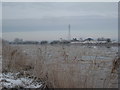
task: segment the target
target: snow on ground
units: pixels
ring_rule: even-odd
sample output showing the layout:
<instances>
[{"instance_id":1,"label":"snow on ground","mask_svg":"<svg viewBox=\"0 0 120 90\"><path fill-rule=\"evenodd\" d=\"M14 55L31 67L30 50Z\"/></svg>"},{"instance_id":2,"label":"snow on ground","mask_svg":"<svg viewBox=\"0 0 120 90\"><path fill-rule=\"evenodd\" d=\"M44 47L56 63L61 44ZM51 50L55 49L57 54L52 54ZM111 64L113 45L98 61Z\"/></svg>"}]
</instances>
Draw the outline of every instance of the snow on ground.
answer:
<instances>
[{"instance_id":1,"label":"snow on ground","mask_svg":"<svg viewBox=\"0 0 120 90\"><path fill-rule=\"evenodd\" d=\"M28 77L20 77L18 78L19 73L13 73L15 74L11 73L7 73L5 74L0 74L0 83L1 87L10 88L21 88L19 87L26 88L41 88L43 85L41 82L35 79Z\"/></svg>"},{"instance_id":2,"label":"snow on ground","mask_svg":"<svg viewBox=\"0 0 120 90\"><path fill-rule=\"evenodd\" d=\"M21 88L19 87L24 88L42 88L43 86L43 85L40 80L32 78L31 79L29 75L29 77L24 76L24 75L20 77L19 76L20 73L5 73L7 74L3 73L2 72L2 56L0 53L0 89L2 89L2 87L5 88Z\"/></svg>"}]
</instances>

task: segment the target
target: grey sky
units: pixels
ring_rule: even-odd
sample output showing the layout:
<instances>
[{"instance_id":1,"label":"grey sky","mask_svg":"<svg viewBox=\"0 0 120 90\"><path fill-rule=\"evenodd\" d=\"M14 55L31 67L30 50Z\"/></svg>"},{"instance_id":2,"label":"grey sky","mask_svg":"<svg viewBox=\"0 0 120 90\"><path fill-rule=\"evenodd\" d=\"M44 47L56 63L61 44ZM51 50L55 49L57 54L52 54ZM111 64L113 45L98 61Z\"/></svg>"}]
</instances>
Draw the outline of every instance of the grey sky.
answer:
<instances>
[{"instance_id":1,"label":"grey sky","mask_svg":"<svg viewBox=\"0 0 120 90\"><path fill-rule=\"evenodd\" d=\"M15 3L10 3L4 2L2 7L3 13L2 12L3 16L2 18L3 20L3 37L6 39L12 40L13 38L18 37L28 40L52 40L56 38L56 39L63 38L67 39L68 25L69 24L71 24L71 31L72 37L78 37L76 38L85 37L83 38L91 37L95 37L93 38L100 37L108 37L116 39L118 36L117 37L118 31L118 22L117 24L118 18L118 8L117 3L110 2L108 3L102 2L104 3L85 2L87 3L79 2L72 3L66 2L53 3L43 2L32 3L26 2L28 3L23 2Z\"/></svg>"}]
</instances>

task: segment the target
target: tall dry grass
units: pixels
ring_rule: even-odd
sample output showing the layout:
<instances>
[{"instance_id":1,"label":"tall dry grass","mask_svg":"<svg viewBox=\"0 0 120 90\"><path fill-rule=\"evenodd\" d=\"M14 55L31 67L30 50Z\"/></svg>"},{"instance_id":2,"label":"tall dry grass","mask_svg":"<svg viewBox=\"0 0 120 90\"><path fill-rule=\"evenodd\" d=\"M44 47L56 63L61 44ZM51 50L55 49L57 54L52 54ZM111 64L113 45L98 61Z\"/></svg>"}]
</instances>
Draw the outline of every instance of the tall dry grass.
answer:
<instances>
[{"instance_id":1,"label":"tall dry grass","mask_svg":"<svg viewBox=\"0 0 120 90\"><path fill-rule=\"evenodd\" d=\"M17 46L11 46L3 41L2 46L2 69L3 73L5 71L11 71L11 72L23 70L27 69L27 68L29 64L28 59L30 58L28 57L27 56L27 55L23 53L21 49Z\"/></svg>"},{"instance_id":2,"label":"tall dry grass","mask_svg":"<svg viewBox=\"0 0 120 90\"><path fill-rule=\"evenodd\" d=\"M37 53L38 59L36 59L35 67L34 71L36 72L35 75L40 78L42 77L49 87L60 88L104 88L117 87L117 83L116 85L113 85L112 83L117 81L116 78L117 78L116 73L113 78L111 74L112 64L112 60L97 60L97 57L100 55L106 55L107 57L107 53L104 52L104 50L102 54L101 51L95 52L91 49L81 49L81 51L78 50L79 47L74 46L74 50L73 47L67 46L66 45L64 46L40 46L40 48L38 48L38 52ZM87 55L91 56L94 55L95 57L95 59L85 60L82 59L82 56L86 56ZM47 53L45 52L49 52L51 51L47 48L51 48L52 47L51 52L55 54L52 54L52 57L48 58L49 57ZM107 67L107 71L106 69Z\"/></svg>"},{"instance_id":3,"label":"tall dry grass","mask_svg":"<svg viewBox=\"0 0 120 90\"><path fill-rule=\"evenodd\" d=\"M117 72L120 67L120 57L118 56L116 56L112 63L113 63L112 66L111 74L112 72L113 74L116 70Z\"/></svg>"},{"instance_id":4,"label":"tall dry grass","mask_svg":"<svg viewBox=\"0 0 120 90\"><path fill-rule=\"evenodd\" d=\"M118 85L114 85L111 83L116 82L117 75L115 74L111 74L111 71L113 68L112 58L111 60L106 60L102 59L100 60L96 60L98 59L97 57L99 56L114 57L114 52L113 52L109 54L107 50L105 51L102 49L97 49L82 47L77 46L57 45L53 46L49 45L40 46L42 45L37 45L33 47L32 45L28 46L11 46L7 44L3 44L3 70L15 71L16 70L25 70L26 66L31 66L33 67L31 73L42 81L50 88L104 88L116 87ZM94 59L90 57L89 58L89 60L84 60L83 56L94 56L96 57ZM29 55L25 55L27 54L23 53L23 50L26 50L26 52L28 48L28 52L33 52L28 54L31 54ZM115 75L114 76L114 77L111 76Z\"/></svg>"},{"instance_id":5,"label":"tall dry grass","mask_svg":"<svg viewBox=\"0 0 120 90\"><path fill-rule=\"evenodd\" d=\"M0 37L0 73L2 73L2 39Z\"/></svg>"}]
</instances>

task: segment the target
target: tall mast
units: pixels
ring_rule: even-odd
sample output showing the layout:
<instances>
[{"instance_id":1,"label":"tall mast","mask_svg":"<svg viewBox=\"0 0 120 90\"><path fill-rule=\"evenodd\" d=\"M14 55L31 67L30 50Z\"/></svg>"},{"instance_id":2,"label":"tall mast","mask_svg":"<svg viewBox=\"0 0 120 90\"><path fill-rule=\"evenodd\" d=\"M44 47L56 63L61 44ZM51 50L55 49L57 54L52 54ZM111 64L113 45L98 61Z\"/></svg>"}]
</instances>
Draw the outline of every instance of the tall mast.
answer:
<instances>
[{"instance_id":1,"label":"tall mast","mask_svg":"<svg viewBox=\"0 0 120 90\"><path fill-rule=\"evenodd\" d=\"M71 27L69 23L68 30L69 28L68 35L68 41L72 40L71 39L71 33L70 29Z\"/></svg>"}]
</instances>

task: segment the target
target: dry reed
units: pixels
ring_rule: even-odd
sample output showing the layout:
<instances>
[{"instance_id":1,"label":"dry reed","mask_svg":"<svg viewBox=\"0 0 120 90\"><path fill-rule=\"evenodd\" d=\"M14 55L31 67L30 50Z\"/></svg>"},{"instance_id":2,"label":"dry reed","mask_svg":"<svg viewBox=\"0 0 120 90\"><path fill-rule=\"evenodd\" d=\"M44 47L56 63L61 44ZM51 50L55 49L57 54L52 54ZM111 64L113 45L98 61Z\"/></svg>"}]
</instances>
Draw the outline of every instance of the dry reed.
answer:
<instances>
[{"instance_id":1,"label":"dry reed","mask_svg":"<svg viewBox=\"0 0 120 90\"><path fill-rule=\"evenodd\" d=\"M105 83L108 83L110 79L113 80L115 79L110 77L111 69L112 69L113 72L115 68L116 69L115 63L119 61L114 61L113 64L111 62L113 61L97 60L99 55L100 56L104 56L104 55L112 57L113 56L108 55L107 52L101 51L103 50L98 50L90 48L81 48L78 46L71 46L61 45L63 46L58 45L54 46L46 45L44 46L35 46L36 50L35 53L34 51L35 57L31 62L33 62L33 61L35 62L30 64L33 65L34 69L33 70L33 75L37 76L36 77L41 79L41 81L45 82L45 83L48 87L57 88L95 88L110 87L110 83L109 85ZM8 45L4 45L3 48L3 56L4 62L3 60L4 66L3 64L4 69L23 69L23 67L30 63L30 59L29 62L27 59L29 58L17 47L12 48L14 47ZM84 60L83 56L91 56L95 56L94 60L90 57L89 58L89 60ZM112 66L112 65L115 66L112 68L108 68ZM108 70L106 71L105 69L107 68ZM100 86L99 84L100 82Z\"/></svg>"}]
</instances>

